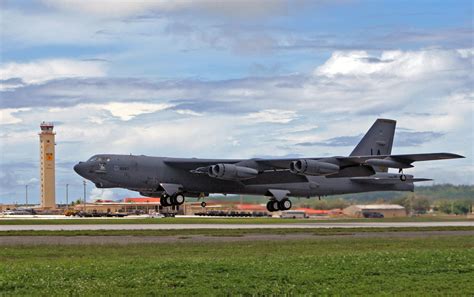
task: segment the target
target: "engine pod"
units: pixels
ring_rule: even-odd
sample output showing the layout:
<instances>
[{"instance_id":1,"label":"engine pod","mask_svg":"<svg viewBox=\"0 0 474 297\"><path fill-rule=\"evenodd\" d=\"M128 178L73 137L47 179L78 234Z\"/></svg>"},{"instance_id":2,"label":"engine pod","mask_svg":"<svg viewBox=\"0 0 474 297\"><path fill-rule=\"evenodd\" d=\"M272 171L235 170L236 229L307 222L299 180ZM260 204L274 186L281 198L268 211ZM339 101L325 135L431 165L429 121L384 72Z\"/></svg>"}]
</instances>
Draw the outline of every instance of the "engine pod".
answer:
<instances>
[{"instance_id":1,"label":"engine pod","mask_svg":"<svg viewBox=\"0 0 474 297\"><path fill-rule=\"evenodd\" d=\"M290 171L297 174L312 175L326 175L333 174L339 172L340 168L339 166L331 163L308 159L299 159L301 160L293 161L290 165Z\"/></svg>"},{"instance_id":2,"label":"engine pod","mask_svg":"<svg viewBox=\"0 0 474 297\"><path fill-rule=\"evenodd\" d=\"M217 164L209 167L208 171L208 175L211 177L216 178L230 180L242 180L254 178L258 175L258 171L255 169L247 167L239 166L232 164Z\"/></svg>"}]
</instances>

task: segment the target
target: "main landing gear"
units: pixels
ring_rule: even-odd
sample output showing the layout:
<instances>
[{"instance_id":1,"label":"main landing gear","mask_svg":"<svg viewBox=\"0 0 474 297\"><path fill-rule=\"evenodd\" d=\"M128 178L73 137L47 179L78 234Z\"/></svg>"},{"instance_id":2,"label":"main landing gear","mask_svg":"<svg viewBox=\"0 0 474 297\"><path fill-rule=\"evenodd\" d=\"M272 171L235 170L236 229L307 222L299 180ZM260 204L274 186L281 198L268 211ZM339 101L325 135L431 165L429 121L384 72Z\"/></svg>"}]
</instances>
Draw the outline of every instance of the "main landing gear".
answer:
<instances>
[{"instance_id":1,"label":"main landing gear","mask_svg":"<svg viewBox=\"0 0 474 297\"><path fill-rule=\"evenodd\" d=\"M172 195L171 196L166 194L162 196L160 201L161 205L165 207L169 206L178 205L182 205L185 201L185 197L183 194L179 193Z\"/></svg>"},{"instance_id":2,"label":"main landing gear","mask_svg":"<svg viewBox=\"0 0 474 297\"><path fill-rule=\"evenodd\" d=\"M271 212L282 210L287 210L291 209L292 205L292 202L287 198L281 199L283 200L278 201L275 199L270 200L267 204L266 206L268 211Z\"/></svg>"}]
</instances>

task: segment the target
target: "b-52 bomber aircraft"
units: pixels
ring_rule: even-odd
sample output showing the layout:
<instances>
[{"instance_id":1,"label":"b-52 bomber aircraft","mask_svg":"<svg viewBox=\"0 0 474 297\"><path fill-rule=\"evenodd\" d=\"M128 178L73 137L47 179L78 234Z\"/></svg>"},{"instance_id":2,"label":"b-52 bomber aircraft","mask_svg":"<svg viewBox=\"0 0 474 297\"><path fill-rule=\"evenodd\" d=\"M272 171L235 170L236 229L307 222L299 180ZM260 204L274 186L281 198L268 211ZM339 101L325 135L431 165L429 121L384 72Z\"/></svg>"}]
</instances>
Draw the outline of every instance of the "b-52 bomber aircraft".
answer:
<instances>
[{"instance_id":1,"label":"b-52 bomber aircraft","mask_svg":"<svg viewBox=\"0 0 474 297\"><path fill-rule=\"evenodd\" d=\"M94 183L97 188L123 188L140 192L142 196L161 197L162 206L180 205L185 202L185 197L203 198L212 193L264 195L270 197L267 206L268 211L288 210L293 205L289 197L309 197L376 191L414 191L414 182L431 180L424 178L416 178L403 172L404 169L413 167L413 162L448 159L464 158L458 154L444 153L410 154L391 155L396 121L387 119L377 119L349 156L322 157L318 158L230 159L206 159L157 157L130 155L100 154L92 156L88 161L75 164L74 169L78 174ZM398 169L398 173L389 173L388 168ZM202 207L207 206L203 200Z\"/></svg>"}]
</instances>

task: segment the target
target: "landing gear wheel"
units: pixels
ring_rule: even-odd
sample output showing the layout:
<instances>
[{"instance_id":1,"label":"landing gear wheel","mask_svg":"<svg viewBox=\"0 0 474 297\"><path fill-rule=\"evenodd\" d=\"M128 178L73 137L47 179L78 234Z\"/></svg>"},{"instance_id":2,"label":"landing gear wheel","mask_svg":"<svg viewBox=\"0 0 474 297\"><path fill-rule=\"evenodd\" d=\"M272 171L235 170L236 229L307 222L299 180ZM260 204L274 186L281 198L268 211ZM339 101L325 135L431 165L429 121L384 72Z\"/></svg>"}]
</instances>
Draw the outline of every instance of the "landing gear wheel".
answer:
<instances>
[{"instance_id":1,"label":"landing gear wheel","mask_svg":"<svg viewBox=\"0 0 474 297\"><path fill-rule=\"evenodd\" d=\"M205 203L207 202L203 201L201 203L201 207L205 208L207 204Z\"/></svg>"},{"instance_id":2,"label":"landing gear wheel","mask_svg":"<svg viewBox=\"0 0 474 297\"><path fill-rule=\"evenodd\" d=\"M272 212L276 210L273 208L273 201L269 200L271 201L268 201L266 207L269 212Z\"/></svg>"},{"instance_id":3,"label":"landing gear wheel","mask_svg":"<svg viewBox=\"0 0 474 297\"><path fill-rule=\"evenodd\" d=\"M407 179L406 175L402 174L400 176L400 180L402 181L406 181Z\"/></svg>"},{"instance_id":4,"label":"landing gear wheel","mask_svg":"<svg viewBox=\"0 0 474 297\"><path fill-rule=\"evenodd\" d=\"M272 203L272 207L274 210L275 211L276 211L280 210L279 205L279 203L276 199L275 201L271 201Z\"/></svg>"},{"instance_id":5,"label":"landing gear wheel","mask_svg":"<svg viewBox=\"0 0 474 297\"><path fill-rule=\"evenodd\" d=\"M169 206L169 205L168 201L169 197L170 196L164 195L160 198L160 202L161 206L165 207Z\"/></svg>"},{"instance_id":6,"label":"landing gear wheel","mask_svg":"<svg viewBox=\"0 0 474 297\"><path fill-rule=\"evenodd\" d=\"M174 196L174 204L178 205L182 205L185 201L185 199L184 195L180 194L178 194Z\"/></svg>"},{"instance_id":7,"label":"landing gear wheel","mask_svg":"<svg viewBox=\"0 0 474 297\"><path fill-rule=\"evenodd\" d=\"M278 204L279 204L279 209L282 210L287 210L291 209L292 205L292 203L288 198L284 198L286 199L282 199Z\"/></svg>"},{"instance_id":8,"label":"landing gear wheel","mask_svg":"<svg viewBox=\"0 0 474 297\"><path fill-rule=\"evenodd\" d=\"M169 196L166 196L164 199L164 201L166 205L166 206L170 206L173 205L173 197Z\"/></svg>"}]
</instances>

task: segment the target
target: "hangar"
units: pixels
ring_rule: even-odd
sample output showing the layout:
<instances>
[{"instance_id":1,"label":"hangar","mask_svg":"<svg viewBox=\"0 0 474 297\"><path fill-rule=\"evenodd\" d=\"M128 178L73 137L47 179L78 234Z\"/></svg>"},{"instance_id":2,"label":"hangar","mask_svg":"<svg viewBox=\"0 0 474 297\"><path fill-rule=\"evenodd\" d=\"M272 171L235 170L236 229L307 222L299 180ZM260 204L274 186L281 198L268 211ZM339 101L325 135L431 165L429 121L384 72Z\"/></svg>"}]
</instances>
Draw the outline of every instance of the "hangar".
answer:
<instances>
[{"instance_id":1,"label":"hangar","mask_svg":"<svg viewBox=\"0 0 474 297\"><path fill-rule=\"evenodd\" d=\"M403 217L407 216L406 209L402 206L394 204L371 204L367 205L352 205L344 209L343 210L343 214L353 217L364 217L364 214L371 213L379 213L386 217Z\"/></svg>"}]
</instances>

